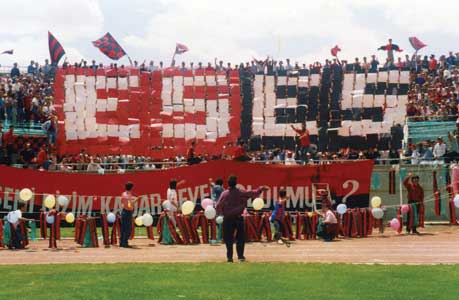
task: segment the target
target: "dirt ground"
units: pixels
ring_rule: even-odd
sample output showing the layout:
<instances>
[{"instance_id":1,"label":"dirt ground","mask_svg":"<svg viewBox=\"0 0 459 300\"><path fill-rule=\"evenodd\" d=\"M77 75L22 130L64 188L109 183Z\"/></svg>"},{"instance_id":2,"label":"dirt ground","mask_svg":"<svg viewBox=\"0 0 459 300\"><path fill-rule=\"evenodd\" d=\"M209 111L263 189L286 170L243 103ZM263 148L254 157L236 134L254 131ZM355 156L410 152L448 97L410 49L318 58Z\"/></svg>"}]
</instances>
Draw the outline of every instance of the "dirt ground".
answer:
<instances>
[{"instance_id":1,"label":"dirt ground","mask_svg":"<svg viewBox=\"0 0 459 300\"><path fill-rule=\"evenodd\" d=\"M430 226L420 230L422 235L395 234L390 228L383 234L374 234L370 237L359 239L339 239L333 242L311 241L294 241L289 249L285 246L267 242L246 244L246 256L248 261L255 262L310 262L388 264L435 264L442 263L455 264L459 263L459 251L455 251L459 243L459 227L441 226ZM72 239L58 241L58 250L47 249L48 241L42 240L31 242L28 249L17 251L0 249L0 264L33 264L66 263L96 263L143 262L153 263L172 262L225 262L225 248L224 244L214 245L194 245L188 246L178 245L170 246L160 245L155 241L139 238L129 242L137 248L131 249L121 249L115 246L108 248L79 248Z\"/></svg>"}]
</instances>

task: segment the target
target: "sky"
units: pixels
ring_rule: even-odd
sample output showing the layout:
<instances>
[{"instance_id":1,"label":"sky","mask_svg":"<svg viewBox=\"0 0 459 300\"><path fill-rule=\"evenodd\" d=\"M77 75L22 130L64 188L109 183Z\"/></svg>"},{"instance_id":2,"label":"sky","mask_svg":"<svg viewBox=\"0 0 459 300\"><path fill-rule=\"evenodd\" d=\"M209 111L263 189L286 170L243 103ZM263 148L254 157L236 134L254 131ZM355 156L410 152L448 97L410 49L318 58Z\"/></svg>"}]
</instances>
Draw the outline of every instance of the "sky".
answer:
<instances>
[{"instance_id":1,"label":"sky","mask_svg":"<svg viewBox=\"0 0 459 300\"><path fill-rule=\"evenodd\" d=\"M390 38L404 50L403 54L411 54L413 50L408 41L408 36L416 36L428 45L420 54L446 54L450 51L459 52L459 31L456 1L442 0L433 1L417 0L317 0L313 1L279 0L129 0L23 0L7 1L2 2L2 25L0 29L0 52L14 48L14 55L0 55L0 65L6 66L16 62L25 66L32 60L37 60L41 63L49 56L46 32L51 31L64 47L68 61L73 62L83 59L106 63L111 61L90 43L110 31L133 60L170 63L177 42L187 45L190 51L176 58L177 62L213 62L215 58L234 63L250 61L253 57L264 58L268 55L277 59L290 58L292 62L311 63L329 58L331 48L336 45L341 47L340 58L349 59L377 54L381 61L386 55L376 49ZM119 60L119 64L129 64L126 57Z\"/></svg>"}]
</instances>

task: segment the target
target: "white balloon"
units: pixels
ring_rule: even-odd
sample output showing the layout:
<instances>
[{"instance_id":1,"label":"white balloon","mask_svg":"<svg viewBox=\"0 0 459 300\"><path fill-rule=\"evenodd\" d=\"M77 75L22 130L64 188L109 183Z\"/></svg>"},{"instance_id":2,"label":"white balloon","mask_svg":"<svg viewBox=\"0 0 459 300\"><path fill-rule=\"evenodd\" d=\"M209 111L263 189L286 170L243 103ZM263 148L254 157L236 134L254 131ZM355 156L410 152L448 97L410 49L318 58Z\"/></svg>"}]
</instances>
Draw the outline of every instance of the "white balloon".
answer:
<instances>
[{"instance_id":1,"label":"white balloon","mask_svg":"<svg viewBox=\"0 0 459 300\"><path fill-rule=\"evenodd\" d=\"M162 205L163 209L166 210L171 210L172 205L170 201L168 200L167 200L163 202Z\"/></svg>"},{"instance_id":2,"label":"white balloon","mask_svg":"<svg viewBox=\"0 0 459 300\"><path fill-rule=\"evenodd\" d=\"M19 218L20 218L16 211L11 211L13 212L9 212L7 216L7 220L8 222L13 224L17 222L18 222Z\"/></svg>"},{"instance_id":3,"label":"white balloon","mask_svg":"<svg viewBox=\"0 0 459 300\"><path fill-rule=\"evenodd\" d=\"M372 214L375 219L382 219L384 215L384 211L380 208L373 208L372 210Z\"/></svg>"},{"instance_id":4,"label":"white balloon","mask_svg":"<svg viewBox=\"0 0 459 300\"><path fill-rule=\"evenodd\" d=\"M105 172L106 171L102 168L99 168L98 170L98 174L103 175Z\"/></svg>"},{"instance_id":5,"label":"white balloon","mask_svg":"<svg viewBox=\"0 0 459 300\"><path fill-rule=\"evenodd\" d=\"M116 215L113 213L109 213L107 216L107 221L110 223L114 223L116 220Z\"/></svg>"},{"instance_id":6,"label":"white balloon","mask_svg":"<svg viewBox=\"0 0 459 300\"><path fill-rule=\"evenodd\" d=\"M57 201L60 206L67 206L69 202L69 200L66 196L62 195L60 195L59 197L58 195Z\"/></svg>"},{"instance_id":7,"label":"white balloon","mask_svg":"<svg viewBox=\"0 0 459 300\"><path fill-rule=\"evenodd\" d=\"M222 224L224 219L224 217L222 216L218 216L216 219L216 223L218 224Z\"/></svg>"},{"instance_id":8,"label":"white balloon","mask_svg":"<svg viewBox=\"0 0 459 300\"><path fill-rule=\"evenodd\" d=\"M453 201L454 201L454 204L456 208L459 208L459 194L456 194Z\"/></svg>"},{"instance_id":9,"label":"white balloon","mask_svg":"<svg viewBox=\"0 0 459 300\"><path fill-rule=\"evenodd\" d=\"M207 219L214 219L216 215L216 211L214 207L208 206L205 210L204 214Z\"/></svg>"},{"instance_id":10,"label":"white balloon","mask_svg":"<svg viewBox=\"0 0 459 300\"><path fill-rule=\"evenodd\" d=\"M151 214L147 213L145 213L142 217L144 226L148 227L152 225L153 223L153 218Z\"/></svg>"},{"instance_id":11,"label":"white balloon","mask_svg":"<svg viewBox=\"0 0 459 300\"><path fill-rule=\"evenodd\" d=\"M46 222L49 224L54 224L55 220L55 217L51 215L46 215Z\"/></svg>"},{"instance_id":12,"label":"white balloon","mask_svg":"<svg viewBox=\"0 0 459 300\"><path fill-rule=\"evenodd\" d=\"M341 203L341 205L340 203L337 207L337 212L341 215L345 214L347 210L347 208L346 204Z\"/></svg>"}]
</instances>

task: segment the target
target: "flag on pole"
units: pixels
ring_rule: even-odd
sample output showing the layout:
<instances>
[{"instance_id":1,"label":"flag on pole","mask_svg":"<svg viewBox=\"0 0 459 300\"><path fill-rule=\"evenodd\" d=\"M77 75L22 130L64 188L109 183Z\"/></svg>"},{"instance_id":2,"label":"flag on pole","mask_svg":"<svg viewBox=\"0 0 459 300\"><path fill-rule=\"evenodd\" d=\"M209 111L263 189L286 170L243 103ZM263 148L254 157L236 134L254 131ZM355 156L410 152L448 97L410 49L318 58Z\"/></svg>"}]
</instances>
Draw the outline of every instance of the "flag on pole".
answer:
<instances>
[{"instance_id":1,"label":"flag on pole","mask_svg":"<svg viewBox=\"0 0 459 300\"><path fill-rule=\"evenodd\" d=\"M114 60L117 60L126 55L126 53L118 43L112 36L108 31L104 36L97 40L92 42L94 46L98 48L101 52L110 58Z\"/></svg>"},{"instance_id":2,"label":"flag on pole","mask_svg":"<svg viewBox=\"0 0 459 300\"><path fill-rule=\"evenodd\" d=\"M6 50L0 53L0 56L2 54L6 54L13 55L14 50L12 49L10 50Z\"/></svg>"},{"instance_id":3,"label":"flag on pole","mask_svg":"<svg viewBox=\"0 0 459 300\"><path fill-rule=\"evenodd\" d=\"M427 46L426 44L421 41L416 37L409 37L409 41L411 45L416 51L416 52L423 48Z\"/></svg>"},{"instance_id":4,"label":"flag on pole","mask_svg":"<svg viewBox=\"0 0 459 300\"><path fill-rule=\"evenodd\" d=\"M336 46L331 49L331 55L336 57L337 56L339 51L341 51L341 50L337 44Z\"/></svg>"},{"instance_id":5,"label":"flag on pole","mask_svg":"<svg viewBox=\"0 0 459 300\"><path fill-rule=\"evenodd\" d=\"M59 61L65 53L64 49L54 36L48 31L48 40L50 56L52 65L57 65Z\"/></svg>"},{"instance_id":6,"label":"flag on pole","mask_svg":"<svg viewBox=\"0 0 459 300\"><path fill-rule=\"evenodd\" d=\"M182 54L190 50L189 49L186 45L180 43L176 43L175 55L176 54Z\"/></svg>"}]
</instances>

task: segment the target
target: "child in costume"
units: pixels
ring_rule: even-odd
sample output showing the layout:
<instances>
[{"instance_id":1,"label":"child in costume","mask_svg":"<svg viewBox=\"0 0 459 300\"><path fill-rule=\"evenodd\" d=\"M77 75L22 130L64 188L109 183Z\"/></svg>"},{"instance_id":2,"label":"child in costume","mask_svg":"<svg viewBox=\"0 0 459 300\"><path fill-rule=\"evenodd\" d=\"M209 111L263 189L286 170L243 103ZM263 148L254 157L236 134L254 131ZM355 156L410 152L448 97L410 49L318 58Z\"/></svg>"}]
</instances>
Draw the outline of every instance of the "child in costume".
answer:
<instances>
[{"instance_id":1,"label":"child in costume","mask_svg":"<svg viewBox=\"0 0 459 300\"><path fill-rule=\"evenodd\" d=\"M223 181L221 178L217 178L215 182L213 182L212 178L209 178L209 182L211 189L211 198L214 202L216 204L219 199L221 194L224 190L223 185ZM217 235L216 240L221 242L222 238L222 224L218 224L216 225L217 229Z\"/></svg>"},{"instance_id":2,"label":"child in costume","mask_svg":"<svg viewBox=\"0 0 459 300\"><path fill-rule=\"evenodd\" d=\"M283 235L285 224L284 225L285 204L288 200L286 190L282 189L279 192L279 198L275 201L274 208L273 212L271 216L271 223L273 223L275 230L274 238L279 244L283 244L283 240L281 238L282 233Z\"/></svg>"}]
</instances>

